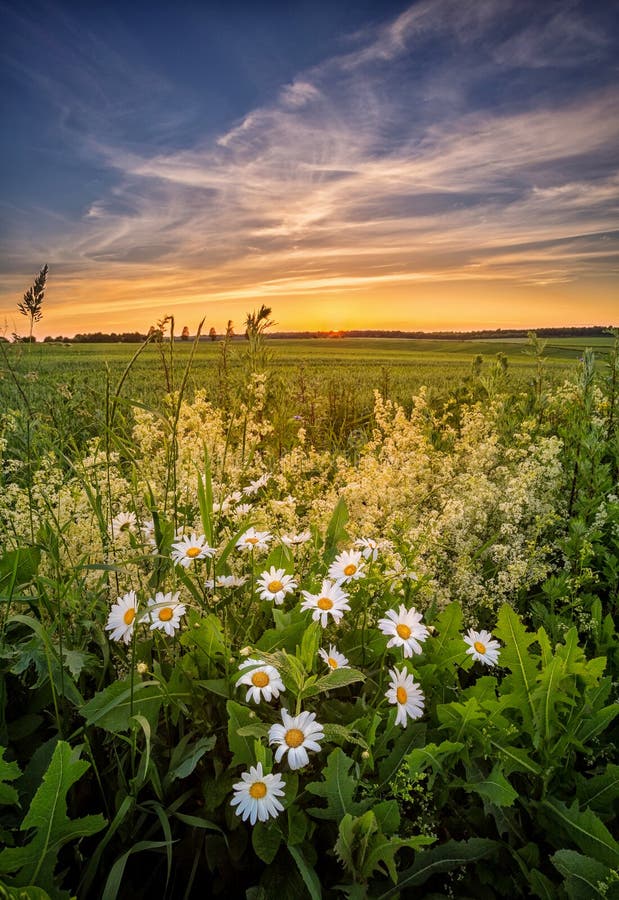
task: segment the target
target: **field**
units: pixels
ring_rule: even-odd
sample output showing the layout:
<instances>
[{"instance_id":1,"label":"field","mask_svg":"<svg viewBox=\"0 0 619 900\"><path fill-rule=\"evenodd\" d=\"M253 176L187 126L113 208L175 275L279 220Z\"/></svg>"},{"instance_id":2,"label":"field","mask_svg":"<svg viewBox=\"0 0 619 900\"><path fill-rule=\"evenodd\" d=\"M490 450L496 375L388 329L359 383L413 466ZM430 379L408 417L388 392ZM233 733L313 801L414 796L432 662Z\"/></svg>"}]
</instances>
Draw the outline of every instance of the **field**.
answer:
<instances>
[{"instance_id":1,"label":"field","mask_svg":"<svg viewBox=\"0 0 619 900\"><path fill-rule=\"evenodd\" d=\"M49 898L296 898L619 898L617 724L619 565L619 338L555 341L269 340L258 332L248 341L135 345L0 345L0 897Z\"/></svg>"}]
</instances>

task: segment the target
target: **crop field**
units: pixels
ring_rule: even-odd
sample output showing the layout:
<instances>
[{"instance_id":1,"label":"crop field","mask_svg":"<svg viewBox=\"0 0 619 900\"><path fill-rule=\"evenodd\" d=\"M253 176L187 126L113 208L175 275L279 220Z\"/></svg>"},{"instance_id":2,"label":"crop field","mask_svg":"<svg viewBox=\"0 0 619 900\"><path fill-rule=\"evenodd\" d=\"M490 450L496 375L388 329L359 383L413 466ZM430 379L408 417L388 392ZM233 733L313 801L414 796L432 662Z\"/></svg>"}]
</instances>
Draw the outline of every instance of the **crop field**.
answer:
<instances>
[{"instance_id":1,"label":"crop field","mask_svg":"<svg viewBox=\"0 0 619 900\"><path fill-rule=\"evenodd\" d=\"M258 331L247 341L0 345L0 897L32 900L225 897L251 900L403 898L619 898L617 721L619 576L619 334L595 340L451 341L380 339L270 340Z\"/></svg>"}]
</instances>

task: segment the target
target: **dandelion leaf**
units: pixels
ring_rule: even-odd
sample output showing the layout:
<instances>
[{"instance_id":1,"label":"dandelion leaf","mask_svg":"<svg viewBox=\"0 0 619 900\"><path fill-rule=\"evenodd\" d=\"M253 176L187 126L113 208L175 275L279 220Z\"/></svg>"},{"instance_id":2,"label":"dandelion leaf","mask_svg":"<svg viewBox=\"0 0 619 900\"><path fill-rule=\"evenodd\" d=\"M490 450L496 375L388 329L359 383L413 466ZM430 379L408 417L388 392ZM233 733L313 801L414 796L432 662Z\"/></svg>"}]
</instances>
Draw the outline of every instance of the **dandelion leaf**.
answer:
<instances>
[{"instance_id":1,"label":"dandelion leaf","mask_svg":"<svg viewBox=\"0 0 619 900\"><path fill-rule=\"evenodd\" d=\"M511 670L511 677L504 680L503 688L509 692L503 697L507 702L520 710L524 724L531 734L535 717L535 708L533 695L536 685L538 669L537 660L529 653L529 648L536 640L536 635L526 631L520 619L509 605L505 603L498 614L498 622L495 632L500 641L504 643L500 655L500 664Z\"/></svg>"},{"instance_id":2,"label":"dandelion leaf","mask_svg":"<svg viewBox=\"0 0 619 900\"><path fill-rule=\"evenodd\" d=\"M81 777L90 766L86 761L72 759L72 749L68 743L61 741L56 745L51 762L35 795L28 811L19 828L24 832L33 830L33 834L29 842L19 847L5 848L0 854L0 875L12 874L12 886L36 885L54 896L59 896L54 875L58 852L67 843L100 831L105 825L105 819L99 814L71 820L67 815L67 792Z\"/></svg>"},{"instance_id":3,"label":"dandelion leaf","mask_svg":"<svg viewBox=\"0 0 619 900\"><path fill-rule=\"evenodd\" d=\"M255 758L253 742L253 730L249 734L240 733L250 726L256 724L255 718L252 714L251 710L232 700L228 700L226 705L228 716L228 743L233 756L230 766L243 765L254 765Z\"/></svg>"},{"instance_id":4,"label":"dandelion leaf","mask_svg":"<svg viewBox=\"0 0 619 900\"><path fill-rule=\"evenodd\" d=\"M320 782L313 782L307 785L307 790L314 795L326 799L327 803L326 807L317 807L311 808L307 811L316 818L340 821L346 813L357 813L363 811L367 804L355 803L353 798L358 782L349 774L354 762L339 748L335 748L329 756L324 772L324 780Z\"/></svg>"},{"instance_id":5,"label":"dandelion leaf","mask_svg":"<svg viewBox=\"0 0 619 900\"><path fill-rule=\"evenodd\" d=\"M466 791L476 793L484 800L499 806L511 806L518 797L518 793L511 785L504 775L499 765L495 765L489 775L484 779L477 782L470 782L462 786Z\"/></svg>"},{"instance_id":6,"label":"dandelion leaf","mask_svg":"<svg viewBox=\"0 0 619 900\"><path fill-rule=\"evenodd\" d=\"M582 852L607 865L614 868L619 868L619 845L596 814L589 809L580 810L576 800L571 807L552 797L541 804L543 811L549 815L550 822L549 835L557 833L564 835L578 847Z\"/></svg>"},{"instance_id":7,"label":"dandelion leaf","mask_svg":"<svg viewBox=\"0 0 619 900\"><path fill-rule=\"evenodd\" d=\"M619 797L619 765L610 763L604 772L589 778L579 777L576 789L577 796L581 805L588 807L599 813L612 813L614 804Z\"/></svg>"},{"instance_id":8,"label":"dandelion leaf","mask_svg":"<svg viewBox=\"0 0 619 900\"><path fill-rule=\"evenodd\" d=\"M19 805L19 799L16 789L6 782L13 781L20 777L21 773L17 763L3 760L6 748L0 747L0 805Z\"/></svg>"},{"instance_id":9,"label":"dandelion leaf","mask_svg":"<svg viewBox=\"0 0 619 900\"><path fill-rule=\"evenodd\" d=\"M489 856L497 852L501 846L498 841L482 838L472 838L467 841L460 841L450 840L439 846L418 853L412 866L400 873L397 885L398 890L423 884L432 876L439 873L452 871L461 867ZM392 895L392 891L381 896L380 900Z\"/></svg>"},{"instance_id":10,"label":"dandelion leaf","mask_svg":"<svg viewBox=\"0 0 619 900\"><path fill-rule=\"evenodd\" d=\"M608 881L614 881L613 870L597 860L572 850L562 849L550 857L551 862L564 877L564 887L569 900L591 900L608 896L607 891Z\"/></svg>"}]
</instances>

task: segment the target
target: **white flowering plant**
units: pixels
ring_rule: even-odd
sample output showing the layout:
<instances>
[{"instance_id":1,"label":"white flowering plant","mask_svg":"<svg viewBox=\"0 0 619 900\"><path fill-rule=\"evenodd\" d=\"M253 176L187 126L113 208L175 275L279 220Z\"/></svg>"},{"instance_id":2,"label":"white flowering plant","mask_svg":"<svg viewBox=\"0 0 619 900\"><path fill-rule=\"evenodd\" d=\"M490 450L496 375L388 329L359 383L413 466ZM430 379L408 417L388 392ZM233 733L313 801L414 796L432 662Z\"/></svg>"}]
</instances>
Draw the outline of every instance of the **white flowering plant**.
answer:
<instances>
[{"instance_id":1,"label":"white flowering plant","mask_svg":"<svg viewBox=\"0 0 619 900\"><path fill-rule=\"evenodd\" d=\"M617 774L612 754L616 743L618 643L615 630L619 504L612 488L613 444L598 396L586 379L567 396L490 396L437 406L421 391L410 412L378 395L370 434L348 454L324 453L304 444L277 445L267 374L257 373L232 421L200 391L188 402L180 391L170 393L159 416L138 406L129 445L109 443L121 415L118 402L108 414L108 440L93 440L81 457L66 467L50 452L29 473L9 467L0 507L2 607L0 761L0 826L7 845L0 851L0 885L10 891L145 896L203 891L234 896L330 896L341 891L350 897L449 896L456 883L463 896L577 896L573 885L592 876L600 895L613 893L619 856L613 829ZM7 432L24 427L8 416Z\"/></svg>"}]
</instances>

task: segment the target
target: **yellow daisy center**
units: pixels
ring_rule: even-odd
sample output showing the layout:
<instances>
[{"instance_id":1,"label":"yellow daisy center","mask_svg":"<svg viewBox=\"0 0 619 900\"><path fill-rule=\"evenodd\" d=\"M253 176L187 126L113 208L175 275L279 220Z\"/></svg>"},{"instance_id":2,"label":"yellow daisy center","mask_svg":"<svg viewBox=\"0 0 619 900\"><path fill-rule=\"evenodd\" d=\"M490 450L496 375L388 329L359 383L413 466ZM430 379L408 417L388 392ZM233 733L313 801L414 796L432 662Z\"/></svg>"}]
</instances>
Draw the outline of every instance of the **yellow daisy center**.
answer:
<instances>
[{"instance_id":1,"label":"yellow daisy center","mask_svg":"<svg viewBox=\"0 0 619 900\"><path fill-rule=\"evenodd\" d=\"M329 666L333 669L337 669L338 667L338 662L332 657L328 657L327 661Z\"/></svg>"},{"instance_id":2,"label":"yellow daisy center","mask_svg":"<svg viewBox=\"0 0 619 900\"><path fill-rule=\"evenodd\" d=\"M191 547L186 550L186 556L190 558L194 558L198 556L201 552L201 548L199 547Z\"/></svg>"},{"instance_id":3,"label":"yellow daisy center","mask_svg":"<svg viewBox=\"0 0 619 900\"><path fill-rule=\"evenodd\" d=\"M267 788L264 782L258 781L250 785L249 792L250 796L254 799L261 799L265 797L267 793Z\"/></svg>"},{"instance_id":4,"label":"yellow daisy center","mask_svg":"<svg viewBox=\"0 0 619 900\"><path fill-rule=\"evenodd\" d=\"M294 748L292 749L299 747L303 743L304 739L304 733L300 729L296 728L291 728L285 733L284 739L289 748Z\"/></svg>"},{"instance_id":5,"label":"yellow daisy center","mask_svg":"<svg viewBox=\"0 0 619 900\"><path fill-rule=\"evenodd\" d=\"M326 611L330 610L333 606L333 602L330 598L326 597L321 597L317 602L317 607L322 610Z\"/></svg>"},{"instance_id":6,"label":"yellow daisy center","mask_svg":"<svg viewBox=\"0 0 619 900\"><path fill-rule=\"evenodd\" d=\"M283 589L283 583L278 580L272 580L267 586L268 592L275 593Z\"/></svg>"},{"instance_id":7,"label":"yellow daisy center","mask_svg":"<svg viewBox=\"0 0 619 900\"><path fill-rule=\"evenodd\" d=\"M479 641L475 641L473 646L476 651L481 654L485 654L486 652L486 646L482 643Z\"/></svg>"},{"instance_id":8,"label":"yellow daisy center","mask_svg":"<svg viewBox=\"0 0 619 900\"><path fill-rule=\"evenodd\" d=\"M126 625L129 626L133 623L136 613L134 608L130 608L125 611L123 616L123 620Z\"/></svg>"},{"instance_id":9,"label":"yellow daisy center","mask_svg":"<svg viewBox=\"0 0 619 900\"><path fill-rule=\"evenodd\" d=\"M165 607L160 610L158 614L160 621L166 622L171 620L173 616L173 609L169 607Z\"/></svg>"},{"instance_id":10,"label":"yellow daisy center","mask_svg":"<svg viewBox=\"0 0 619 900\"><path fill-rule=\"evenodd\" d=\"M396 631L398 636L404 640L407 640L411 635L411 630L409 626L405 624L401 623L396 626Z\"/></svg>"},{"instance_id":11,"label":"yellow daisy center","mask_svg":"<svg viewBox=\"0 0 619 900\"><path fill-rule=\"evenodd\" d=\"M257 544L259 542L258 538L254 537L247 537L245 540L246 543L253 545Z\"/></svg>"},{"instance_id":12,"label":"yellow daisy center","mask_svg":"<svg viewBox=\"0 0 619 900\"><path fill-rule=\"evenodd\" d=\"M406 690L402 686L398 686L396 692L397 703L404 704L407 702L407 694Z\"/></svg>"},{"instance_id":13,"label":"yellow daisy center","mask_svg":"<svg viewBox=\"0 0 619 900\"><path fill-rule=\"evenodd\" d=\"M269 684L270 679L268 675L263 671L258 671L253 674L251 678L253 685L259 688L262 688Z\"/></svg>"},{"instance_id":14,"label":"yellow daisy center","mask_svg":"<svg viewBox=\"0 0 619 900\"><path fill-rule=\"evenodd\" d=\"M353 564L348 564L343 570L345 575L349 577L353 575L357 570L357 566Z\"/></svg>"}]
</instances>

